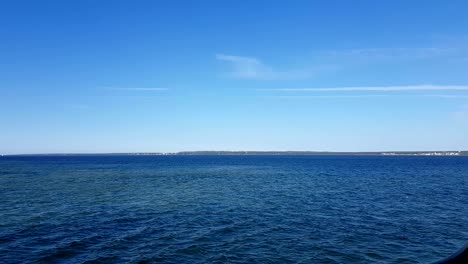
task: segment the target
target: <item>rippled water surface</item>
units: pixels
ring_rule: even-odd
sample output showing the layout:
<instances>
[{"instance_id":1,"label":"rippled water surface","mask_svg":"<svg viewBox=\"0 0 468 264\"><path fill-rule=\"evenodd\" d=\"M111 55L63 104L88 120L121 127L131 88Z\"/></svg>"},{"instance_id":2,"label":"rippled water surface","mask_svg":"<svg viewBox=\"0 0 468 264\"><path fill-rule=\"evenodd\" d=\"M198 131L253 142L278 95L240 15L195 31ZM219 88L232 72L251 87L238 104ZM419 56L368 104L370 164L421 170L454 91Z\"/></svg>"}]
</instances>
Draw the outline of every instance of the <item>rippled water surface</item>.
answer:
<instances>
[{"instance_id":1,"label":"rippled water surface","mask_svg":"<svg viewBox=\"0 0 468 264\"><path fill-rule=\"evenodd\" d=\"M0 263L247 263L429 263L448 256L461 247L468 239L468 184L468 157L289 156L24 156L0 157Z\"/></svg>"}]
</instances>

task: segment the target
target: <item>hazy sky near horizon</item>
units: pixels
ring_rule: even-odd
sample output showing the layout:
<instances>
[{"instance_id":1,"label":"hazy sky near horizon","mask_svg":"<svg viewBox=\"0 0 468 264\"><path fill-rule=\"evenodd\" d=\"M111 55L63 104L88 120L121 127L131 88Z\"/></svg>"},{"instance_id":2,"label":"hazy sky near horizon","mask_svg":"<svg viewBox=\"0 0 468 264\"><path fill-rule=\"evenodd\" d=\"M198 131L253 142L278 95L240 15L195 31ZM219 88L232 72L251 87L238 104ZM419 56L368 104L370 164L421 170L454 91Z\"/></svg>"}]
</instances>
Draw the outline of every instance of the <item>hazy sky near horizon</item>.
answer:
<instances>
[{"instance_id":1,"label":"hazy sky near horizon","mask_svg":"<svg viewBox=\"0 0 468 264\"><path fill-rule=\"evenodd\" d=\"M359 151L404 150L468 150L468 1L123 1L2 1L0 9L0 154L18 153L105 152L167 152L187 150L296 150Z\"/></svg>"}]
</instances>

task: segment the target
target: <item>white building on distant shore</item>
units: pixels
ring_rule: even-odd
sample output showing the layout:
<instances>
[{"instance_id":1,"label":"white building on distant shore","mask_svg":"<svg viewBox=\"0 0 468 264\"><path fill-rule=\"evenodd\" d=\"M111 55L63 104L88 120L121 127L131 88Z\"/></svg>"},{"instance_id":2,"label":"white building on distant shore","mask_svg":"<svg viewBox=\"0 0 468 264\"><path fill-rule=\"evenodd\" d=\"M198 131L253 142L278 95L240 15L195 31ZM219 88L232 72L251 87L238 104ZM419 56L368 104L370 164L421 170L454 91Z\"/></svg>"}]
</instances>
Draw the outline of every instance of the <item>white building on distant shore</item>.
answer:
<instances>
[{"instance_id":1,"label":"white building on distant shore","mask_svg":"<svg viewBox=\"0 0 468 264\"><path fill-rule=\"evenodd\" d=\"M438 151L434 152L419 152L415 153L395 152L384 152L380 154L382 155L387 155L394 156L398 155L409 156L457 156L461 154L461 151Z\"/></svg>"}]
</instances>

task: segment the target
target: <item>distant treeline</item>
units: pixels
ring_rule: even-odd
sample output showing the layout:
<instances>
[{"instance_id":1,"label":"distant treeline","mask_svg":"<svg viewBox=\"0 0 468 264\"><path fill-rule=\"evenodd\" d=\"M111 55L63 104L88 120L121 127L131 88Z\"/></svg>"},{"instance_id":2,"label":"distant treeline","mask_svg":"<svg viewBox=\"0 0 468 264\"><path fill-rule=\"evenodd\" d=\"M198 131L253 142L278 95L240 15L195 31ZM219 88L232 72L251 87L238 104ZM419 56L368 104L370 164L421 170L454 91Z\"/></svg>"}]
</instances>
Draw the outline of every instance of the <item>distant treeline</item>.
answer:
<instances>
[{"instance_id":1,"label":"distant treeline","mask_svg":"<svg viewBox=\"0 0 468 264\"><path fill-rule=\"evenodd\" d=\"M394 151L372 152L337 152L315 151L183 151L181 152L152 152L130 153L62 153L40 154L21 154L3 155L6 156L98 156L102 155L113 156L121 156L130 155L134 156L139 155L145 156L154 155L356 155L379 156L468 156L468 151Z\"/></svg>"},{"instance_id":2,"label":"distant treeline","mask_svg":"<svg viewBox=\"0 0 468 264\"><path fill-rule=\"evenodd\" d=\"M468 151L409 151L391 152L387 151L381 152L332 152L310 151L186 151L184 152L178 152L173 154L178 155L374 155L378 156L383 155L434 155L447 156L451 155L466 156L468 155Z\"/></svg>"}]
</instances>

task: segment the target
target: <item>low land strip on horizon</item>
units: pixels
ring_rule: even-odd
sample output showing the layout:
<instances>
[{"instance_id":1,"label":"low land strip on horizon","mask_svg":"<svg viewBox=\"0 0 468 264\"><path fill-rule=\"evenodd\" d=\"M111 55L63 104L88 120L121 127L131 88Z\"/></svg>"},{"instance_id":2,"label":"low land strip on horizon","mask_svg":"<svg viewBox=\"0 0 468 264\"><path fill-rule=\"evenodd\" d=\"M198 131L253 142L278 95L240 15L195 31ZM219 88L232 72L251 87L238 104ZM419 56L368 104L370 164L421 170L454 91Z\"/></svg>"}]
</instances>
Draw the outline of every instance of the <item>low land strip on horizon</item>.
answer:
<instances>
[{"instance_id":1,"label":"low land strip on horizon","mask_svg":"<svg viewBox=\"0 0 468 264\"><path fill-rule=\"evenodd\" d=\"M468 151L393 151L371 152L339 152L317 151L184 151L180 152L143 152L121 153L68 153L26 154L6 154L0 156L22 156L45 155L117 155L349 155L384 156L468 156Z\"/></svg>"}]
</instances>

